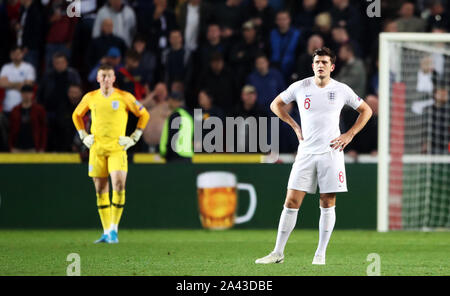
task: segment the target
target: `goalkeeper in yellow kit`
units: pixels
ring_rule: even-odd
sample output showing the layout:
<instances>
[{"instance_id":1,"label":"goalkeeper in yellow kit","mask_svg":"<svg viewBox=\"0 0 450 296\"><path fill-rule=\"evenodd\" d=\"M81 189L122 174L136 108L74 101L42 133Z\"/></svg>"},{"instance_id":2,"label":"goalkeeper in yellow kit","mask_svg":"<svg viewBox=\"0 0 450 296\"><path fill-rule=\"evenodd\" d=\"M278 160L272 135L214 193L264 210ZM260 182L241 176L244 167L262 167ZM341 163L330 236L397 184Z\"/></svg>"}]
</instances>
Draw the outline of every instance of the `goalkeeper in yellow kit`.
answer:
<instances>
[{"instance_id":1,"label":"goalkeeper in yellow kit","mask_svg":"<svg viewBox=\"0 0 450 296\"><path fill-rule=\"evenodd\" d=\"M115 75L113 67L106 65L101 65L97 74L97 80L100 85L100 89L87 93L83 98L73 113L72 119L83 143L90 149L89 158L89 176L93 178L97 197L97 205L104 232L100 239L95 243L118 243L118 226L125 202L125 187L128 163L126 150L137 143L149 119L149 115L147 111L136 99L132 94L113 87L115 80ZM139 118L136 130L129 136L125 136L128 117L129 110ZM90 109L91 113L91 135L86 131L82 118ZM109 196L109 175L111 179L113 191L111 203Z\"/></svg>"}]
</instances>

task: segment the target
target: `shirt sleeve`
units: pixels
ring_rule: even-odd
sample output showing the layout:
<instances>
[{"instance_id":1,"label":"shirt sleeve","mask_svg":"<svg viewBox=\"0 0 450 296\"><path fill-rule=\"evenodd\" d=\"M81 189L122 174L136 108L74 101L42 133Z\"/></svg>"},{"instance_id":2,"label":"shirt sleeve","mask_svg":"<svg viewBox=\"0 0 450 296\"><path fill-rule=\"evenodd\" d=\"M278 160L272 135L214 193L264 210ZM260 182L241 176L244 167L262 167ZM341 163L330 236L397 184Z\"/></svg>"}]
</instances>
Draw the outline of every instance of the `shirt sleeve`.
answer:
<instances>
[{"instance_id":1,"label":"shirt sleeve","mask_svg":"<svg viewBox=\"0 0 450 296\"><path fill-rule=\"evenodd\" d=\"M298 84L294 83L295 84L292 84L284 91L279 94L281 95L279 95L285 104L288 104L296 100L296 95L295 97L296 92L298 89Z\"/></svg>"},{"instance_id":2,"label":"shirt sleeve","mask_svg":"<svg viewBox=\"0 0 450 296\"><path fill-rule=\"evenodd\" d=\"M35 70L33 66L29 65L29 66L26 73L26 80L35 81L36 77Z\"/></svg>"},{"instance_id":3,"label":"shirt sleeve","mask_svg":"<svg viewBox=\"0 0 450 296\"><path fill-rule=\"evenodd\" d=\"M6 71L7 66L5 64L1 69L0 73L0 77L4 77L8 76L6 74L7 69Z\"/></svg>"},{"instance_id":4,"label":"shirt sleeve","mask_svg":"<svg viewBox=\"0 0 450 296\"><path fill-rule=\"evenodd\" d=\"M139 118L137 125L137 128L144 130L149 120L150 116L146 109L132 94L128 93L126 93L125 97L124 95L124 100L127 107L128 111L132 112L135 116Z\"/></svg>"},{"instance_id":5,"label":"shirt sleeve","mask_svg":"<svg viewBox=\"0 0 450 296\"><path fill-rule=\"evenodd\" d=\"M345 104L350 106L351 107L356 110L362 103L363 101L349 86L345 85L344 86L344 92L345 100Z\"/></svg>"},{"instance_id":6,"label":"shirt sleeve","mask_svg":"<svg viewBox=\"0 0 450 296\"><path fill-rule=\"evenodd\" d=\"M72 119L77 130L81 130L85 129L83 118L83 117L87 112L89 109L89 98L90 98L89 94L85 94L87 95L84 95L81 101L78 105L74 111L72 115Z\"/></svg>"}]
</instances>

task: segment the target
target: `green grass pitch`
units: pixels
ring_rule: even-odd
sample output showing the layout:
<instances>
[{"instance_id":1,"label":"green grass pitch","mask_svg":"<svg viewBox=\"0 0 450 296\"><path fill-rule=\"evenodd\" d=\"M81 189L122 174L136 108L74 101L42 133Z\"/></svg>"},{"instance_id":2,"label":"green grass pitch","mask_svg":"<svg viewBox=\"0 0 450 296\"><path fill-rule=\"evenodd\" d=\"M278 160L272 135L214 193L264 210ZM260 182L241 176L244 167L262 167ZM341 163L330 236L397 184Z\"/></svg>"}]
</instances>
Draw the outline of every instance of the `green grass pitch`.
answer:
<instances>
[{"instance_id":1,"label":"green grass pitch","mask_svg":"<svg viewBox=\"0 0 450 296\"><path fill-rule=\"evenodd\" d=\"M67 256L71 253L80 254L81 275L117 275L210 276L276 276L289 275L364 276L368 267L373 261L367 261L367 256L371 253L377 253L380 257L380 275L391 276L399 275L406 276L450 275L450 233L446 232L423 233L419 232L400 232L378 233L374 231L356 231L334 230L327 252L327 266L315 266L311 264L318 238L318 230L294 230L287 244L284 263L273 265L257 265L253 263L256 258L264 256L273 249L277 230L237 230L217 231L195 230L123 230L119 232L120 243L116 245L100 244L92 244L100 236L100 232L93 230L0 230L0 275L65 275L68 265Z\"/></svg>"}]
</instances>

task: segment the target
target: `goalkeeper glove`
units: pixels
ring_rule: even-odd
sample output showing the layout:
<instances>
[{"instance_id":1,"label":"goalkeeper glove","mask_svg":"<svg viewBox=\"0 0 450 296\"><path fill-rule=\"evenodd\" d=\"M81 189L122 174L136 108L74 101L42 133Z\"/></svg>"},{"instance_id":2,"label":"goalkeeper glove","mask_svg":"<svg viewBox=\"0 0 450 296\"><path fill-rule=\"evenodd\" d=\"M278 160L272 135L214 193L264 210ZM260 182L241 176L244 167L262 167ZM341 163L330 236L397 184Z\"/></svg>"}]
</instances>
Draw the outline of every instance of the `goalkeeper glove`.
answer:
<instances>
[{"instance_id":1,"label":"goalkeeper glove","mask_svg":"<svg viewBox=\"0 0 450 296\"><path fill-rule=\"evenodd\" d=\"M94 143L94 135L90 134L86 134L88 133L83 129L78 131L81 141L83 142L86 147L90 149L91 147Z\"/></svg>"},{"instance_id":2,"label":"goalkeeper glove","mask_svg":"<svg viewBox=\"0 0 450 296\"><path fill-rule=\"evenodd\" d=\"M119 139L119 145L124 146L124 149L122 150L127 150L132 146L136 144L139 140L143 132L139 129L136 129L129 137L125 136L120 136Z\"/></svg>"}]
</instances>

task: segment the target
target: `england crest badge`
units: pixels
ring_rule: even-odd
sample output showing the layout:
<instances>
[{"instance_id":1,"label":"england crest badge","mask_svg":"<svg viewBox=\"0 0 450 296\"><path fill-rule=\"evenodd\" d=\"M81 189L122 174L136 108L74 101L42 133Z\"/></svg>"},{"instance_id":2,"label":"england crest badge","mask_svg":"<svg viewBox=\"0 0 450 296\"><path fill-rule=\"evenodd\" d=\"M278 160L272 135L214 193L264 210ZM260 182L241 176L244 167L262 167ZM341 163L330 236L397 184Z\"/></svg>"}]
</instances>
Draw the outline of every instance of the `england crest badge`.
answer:
<instances>
[{"instance_id":1,"label":"england crest badge","mask_svg":"<svg viewBox=\"0 0 450 296\"><path fill-rule=\"evenodd\" d=\"M328 99L330 104L334 104L336 97L335 98L335 93L334 91L330 91L329 93L328 91Z\"/></svg>"},{"instance_id":2,"label":"england crest badge","mask_svg":"<svg viewBox=\"0 0 450 296\"><path fill-rule=\"evenodd\" d=\"M113 110L118 110L119 106L119 101L114 101L116 100L112 101L112 106Z\"/></svg>"}]
</instances>

